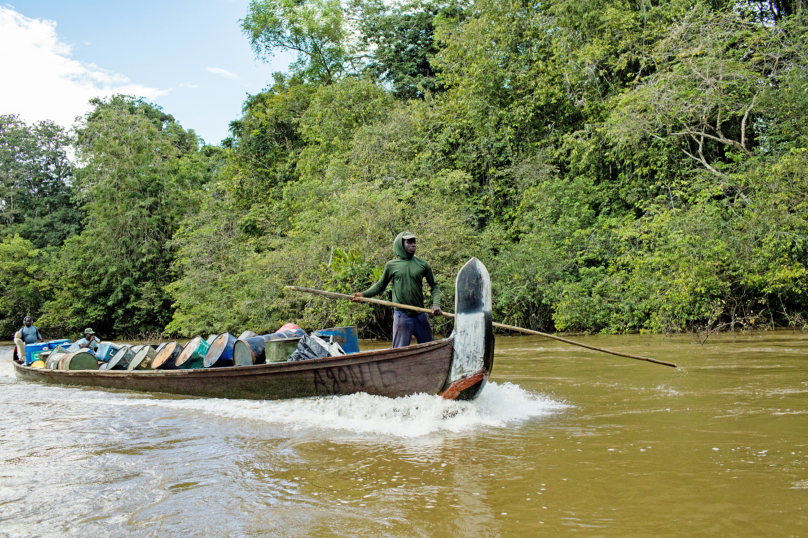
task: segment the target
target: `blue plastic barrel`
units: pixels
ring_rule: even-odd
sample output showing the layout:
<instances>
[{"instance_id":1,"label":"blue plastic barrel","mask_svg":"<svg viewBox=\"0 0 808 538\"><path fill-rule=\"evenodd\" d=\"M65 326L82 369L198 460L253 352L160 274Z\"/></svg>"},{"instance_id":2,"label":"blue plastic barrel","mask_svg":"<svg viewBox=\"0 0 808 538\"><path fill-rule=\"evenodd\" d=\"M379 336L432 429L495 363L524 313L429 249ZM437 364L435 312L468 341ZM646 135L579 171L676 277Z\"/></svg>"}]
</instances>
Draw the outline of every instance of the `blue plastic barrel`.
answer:
<instances>
[{"instance_id":1,"label":"blue plastic barrel","mask_svg":"<svg viewBox=\"0 0 808 538\"><path fill-rule=\"evenodd\" d=\"M112 357L116 353L120 350L120 346L116 346L110 342L101 342L96 349L95 354L96 359L104 362L108 362Z\"/></svg>"},{"instance_id":2,"label":"blue plastic barrel","mask_svg":"<svg viewBox=\"0 0 808 538\"><path fill-rule=\"evenodd\" d=\"M25 344L25 359L26 365L29 365L36 360L36 358L41 351L50 350L49 343L45 342L46 343Z\"/></svg>"},{"instance_id":3,"label":"blue plastic barrel","mask_svg":"<svg viewBox=\"0 0 808 538\"><path fill-rule=\"evenodd\" d=\"M333 340L338 343L346 354L357 353L359 352L357 328L356 326L347 326L343 327L338 327L318 330L312 334L328 341L328 337L333 336Z\"/></svg>"}]
</instances>

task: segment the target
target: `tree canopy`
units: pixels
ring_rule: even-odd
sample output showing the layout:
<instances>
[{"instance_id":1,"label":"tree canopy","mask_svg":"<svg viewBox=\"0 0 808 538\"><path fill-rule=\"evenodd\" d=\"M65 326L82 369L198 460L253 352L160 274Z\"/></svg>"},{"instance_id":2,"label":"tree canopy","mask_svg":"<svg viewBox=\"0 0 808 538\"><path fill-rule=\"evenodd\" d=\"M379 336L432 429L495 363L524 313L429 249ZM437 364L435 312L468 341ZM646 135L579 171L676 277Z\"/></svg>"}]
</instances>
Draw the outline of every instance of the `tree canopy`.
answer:
<instances>
[{"instance_id":1,"label":"tree canopy","mask_svg":"<svg viewBox=\"0 0 808 538\"><path fill-rule=\"evenodd\" d=\"M72 184L74 177L74 167L68 156L72 142L64 129L49 121L39 122L29 126L14 115L0 116L0 208L0 234L7 235L17 234L33 243L37 248L60 247L66 239L80 231L83 214L73 197Z\"/></svg>"},{"instance_id":2,"label":"tree canopy","mask_svg":"<svg viewBox=\"0 0 808 538\"><path fill-rule=\"evenodd\" d=\"M494 285L495 317L509 323L547 331L675 331L806 325L808 205L808 17L803 0L767 3L675 0L666 3L559 0L542 3L508 0L382 2L378 0L327 1L253 0L240 26L260 58L291 50L298 59L263 91L249 96L221 146L201 146L193 133L157 107L128 96L98 101L74 132L72 142L78 161L58 174L83 222L55 239L39 243L16 224L44 218L31 201L9 209L9 196L22 197L19 177L42 177L37 158L3 158L3 185L5 246L18 260L3 269L12 283L32 274L37 286L11 285L6 311L44 313L48 326L70 328L93 323L116 335L161 331L186 336L246 328L270 331L290 320L309 328L354 323L367 335L389 336L392 318L383 310L284 294L283 285L294 284L350 292L368 288L393 254L391 240L404 228L418 233L420 254L429 261L449 298L458 268L473 255L488 265ZM64 134L41 126L33 138L11 117L1 140L59 140Z\"/></svg>"}]
</instances>

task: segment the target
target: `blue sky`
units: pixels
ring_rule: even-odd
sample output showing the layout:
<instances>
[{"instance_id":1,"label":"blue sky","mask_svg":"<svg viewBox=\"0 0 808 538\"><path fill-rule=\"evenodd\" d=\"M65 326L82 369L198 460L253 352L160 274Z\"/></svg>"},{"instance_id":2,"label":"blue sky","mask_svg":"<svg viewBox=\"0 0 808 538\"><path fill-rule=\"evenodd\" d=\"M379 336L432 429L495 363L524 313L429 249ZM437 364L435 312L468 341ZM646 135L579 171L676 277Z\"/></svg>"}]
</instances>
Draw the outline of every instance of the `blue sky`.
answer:
<instances>
[{"instance_id":1,"label":"blue sky","mask_svg":"<svg viewBox=\"0 0 808 538\"><path fill-rule=\"evenodd\" d=\"M90 108L86 103L89 97L121 92L144 96L174 116L186 128L193 128L208 144L218 144L226 135L229 122L239 117L247 93L255 94L272 81L272 72L285 70L293 57L283 52L267 63L255 58L247 39L241 32L238 20L246 16L249 0L149 0L122 2L90 0L75 2L48 0L26 0L0 7L0 72L8 82L0 82L0 114L18 114L27 122L49 119L66 126Z\"/></svg>"}]
</instances>

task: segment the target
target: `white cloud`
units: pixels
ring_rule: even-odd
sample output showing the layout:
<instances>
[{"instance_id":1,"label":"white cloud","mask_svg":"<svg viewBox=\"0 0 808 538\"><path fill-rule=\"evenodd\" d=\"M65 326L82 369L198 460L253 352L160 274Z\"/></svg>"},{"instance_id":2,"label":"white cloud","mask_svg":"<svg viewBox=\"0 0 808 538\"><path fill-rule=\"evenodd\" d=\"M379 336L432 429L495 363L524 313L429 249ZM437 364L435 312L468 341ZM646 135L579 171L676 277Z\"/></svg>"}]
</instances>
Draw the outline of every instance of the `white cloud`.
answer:
<instances>
[{"instance_id":1,"label":"white cloud","mask_svg":"<svg viewBox=\"0 0 808 538\"><path fill-rule=\"evenodd\" d=\"M48 119L66 127L72 125L75 117L83 114L92 108L88 102L91 98L108 96L119 93L133 95L151 100L169 92L133 83L125 76L71 58L71 47L61 42L57 34L55 21L28 18L8 7L0 6L0 52L0 71L4 80L0 86L0 114L19 114L24 121L30 122Z\"/></svg>"},{"instance_id":2,"label":"white cloud","mask_svg":"<svg viewBox=\"0 0 808 538\"><path fill-rule=\"evenodd\" d=\"M206 67L206 70L211 73L228 78L234 79L239 78L238 75L224 69L215 67Z\"/></svg>"}]
</instances>

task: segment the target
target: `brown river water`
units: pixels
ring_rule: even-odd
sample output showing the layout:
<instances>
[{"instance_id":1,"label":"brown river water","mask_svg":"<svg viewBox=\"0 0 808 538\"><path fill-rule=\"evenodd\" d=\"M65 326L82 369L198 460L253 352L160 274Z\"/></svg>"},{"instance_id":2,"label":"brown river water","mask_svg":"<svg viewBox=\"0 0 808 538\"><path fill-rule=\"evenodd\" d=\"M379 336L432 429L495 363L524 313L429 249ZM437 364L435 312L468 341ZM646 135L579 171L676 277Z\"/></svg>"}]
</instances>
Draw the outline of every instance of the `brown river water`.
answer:
<instances>
[{"instance_id":1,"label":"brown river water","mask_svg":"<svg viewBox=\"0 0 808 538\"><path fill-rule=\"evenodd\" d=\"M395 400L365 395L273 402L187 398L129 392L67 388L16 381L10 361L11 345L0 346L0 536L392 536L713 536L808 536L808 335L788 332L712 336L702 347L690 337L628 336L578 338L588 343L678 363L679 369L595 353L535 337L498 337L492 381L475 402L449 402L422 394ZM364 349L385 345L363 341Z\"/></svg>"}]
</instances>

